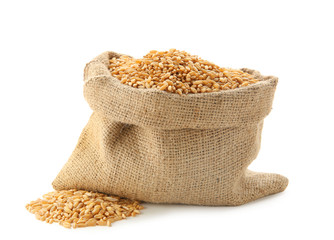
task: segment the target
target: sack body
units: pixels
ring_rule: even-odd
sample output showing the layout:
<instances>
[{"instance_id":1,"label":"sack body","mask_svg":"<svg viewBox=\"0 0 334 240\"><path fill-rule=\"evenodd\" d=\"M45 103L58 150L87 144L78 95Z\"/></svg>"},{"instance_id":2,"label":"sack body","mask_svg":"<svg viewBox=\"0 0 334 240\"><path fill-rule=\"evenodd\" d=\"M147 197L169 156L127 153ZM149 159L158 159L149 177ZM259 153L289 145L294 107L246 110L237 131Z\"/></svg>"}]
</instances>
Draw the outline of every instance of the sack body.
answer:
<instances>
[{"instance_id":1,"label":"sack body","mask_svg":"<svg viewBox=\"0 0 334 240\"><path fill-rule=\"evenodd\" d=\"M201 205L239 205L265 196L283 191L287 187L288 179L278 174L254 172L246 169L259 153L263 120L270 112L278 78L271 76L262 76L259 72L248 69L241 69L261 80L246 87L211 93L191 94L181 96L154 89L138 89L123 84L111 75L108 69L109 59L122 55L114 52L104 52L86 65L84 79L84 95L93 112L79 139L78 143L68 161L53 182L53 187L57 190L69 189L73 188L101 192L153 203L177 203Z\"/></svg>"}]
</instances>

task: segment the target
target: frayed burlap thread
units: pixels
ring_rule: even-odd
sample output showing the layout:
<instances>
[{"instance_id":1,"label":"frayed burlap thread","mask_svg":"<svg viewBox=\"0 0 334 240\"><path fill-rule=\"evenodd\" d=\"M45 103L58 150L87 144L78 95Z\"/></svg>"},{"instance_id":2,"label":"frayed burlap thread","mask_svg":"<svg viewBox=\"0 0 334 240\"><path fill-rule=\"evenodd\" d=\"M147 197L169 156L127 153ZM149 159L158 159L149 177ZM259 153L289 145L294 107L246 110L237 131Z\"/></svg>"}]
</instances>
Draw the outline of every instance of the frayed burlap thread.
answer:
<instances>
[{"instance_id":1,"label":"frayed burlap thread","mask_svg":"<svg viewBox=\"0 0 334 240\"><path fill-rule=\"evenodd\" d=\"M241 69L256 76L260 81L247 87L211 93L191 94L181 96L154 89L138 89L123 84L111 75L108 69L109 59L121 56L121 54L106 51L86 65L84 79L84 95L93 112L79 139L78 143L68 161L53 182L53 187L57 190L74 188L101 192L154 203L177 203L201 205L240 205L265 196L283 191L287 187L288 179L278 174L253 172L247 169L259 152L263 120L270 112L278 78L271 76L262 76L257 70Z\"/></svg>"}]
</instances>

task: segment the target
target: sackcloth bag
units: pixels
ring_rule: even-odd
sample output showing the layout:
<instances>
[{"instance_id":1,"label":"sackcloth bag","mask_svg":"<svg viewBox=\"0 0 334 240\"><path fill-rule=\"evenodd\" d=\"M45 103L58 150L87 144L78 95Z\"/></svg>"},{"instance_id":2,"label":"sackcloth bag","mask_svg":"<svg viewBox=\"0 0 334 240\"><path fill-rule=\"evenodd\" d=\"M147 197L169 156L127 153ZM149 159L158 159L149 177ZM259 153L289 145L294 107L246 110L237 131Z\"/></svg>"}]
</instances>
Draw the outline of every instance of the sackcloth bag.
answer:
<instances>
[{"instance_id":1,"label":"sackcloth bag","mask_svg":"<svg viewBox=\"0 0 334 240\"><path fill-rule=\"evenodd\" d=\"M259 153L263 120L270 112L278 79L272 76L263 76L257 71L246 69L240 70L254 75L260 81L246 87L212 93L190 94L181 96L156 89L138 89L123 84L111 74L108 68L110 58L122 56L114 52L104 52L86 65L84 75L84 96L93 112L87 124L83 130L76 146L68 161L53 182L53 186L56 190L71 189L81 189L100 192L153 203L176 203L200 205L240 205L268 195L284 191L288 183L288 179L278 174L253 172L247 168Z\"/></svg>"}]
</instances>

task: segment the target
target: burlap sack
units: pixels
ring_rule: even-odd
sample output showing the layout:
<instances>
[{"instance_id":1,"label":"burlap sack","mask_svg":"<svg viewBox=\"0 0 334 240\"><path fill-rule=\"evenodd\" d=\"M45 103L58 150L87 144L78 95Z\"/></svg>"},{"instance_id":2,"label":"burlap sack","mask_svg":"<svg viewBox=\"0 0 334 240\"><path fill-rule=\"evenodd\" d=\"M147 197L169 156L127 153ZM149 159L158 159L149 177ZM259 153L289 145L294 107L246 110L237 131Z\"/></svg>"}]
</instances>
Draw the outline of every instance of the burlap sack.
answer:
<instances>
[{"instance_id":1,"label":"burlap sack","mask_svg":"<svg viewBox=\"0 0 334 240\"><path fill-rule=\"evenodd\" d=\"M79 139L77 146L66 164L53 182L53 187L57 190L76 188L118 195L124 197L156 203L178 203L204 205L240 205L267 195L283 191L288 183L288 179L278 174L258 173L247 170L248 166L256 157L259 152L263 120L270 112L278 78L270 76L263 77L255 70L243 69L243 71L256 75L261 81L255 84L242 88L212 93L180 95L152 89L138 89L122 84L110 74L108 68L109 58L121 56L113 52L105 52L86 65L84 79L84 96L94 112Z\"/></svg>"}]
</instances>

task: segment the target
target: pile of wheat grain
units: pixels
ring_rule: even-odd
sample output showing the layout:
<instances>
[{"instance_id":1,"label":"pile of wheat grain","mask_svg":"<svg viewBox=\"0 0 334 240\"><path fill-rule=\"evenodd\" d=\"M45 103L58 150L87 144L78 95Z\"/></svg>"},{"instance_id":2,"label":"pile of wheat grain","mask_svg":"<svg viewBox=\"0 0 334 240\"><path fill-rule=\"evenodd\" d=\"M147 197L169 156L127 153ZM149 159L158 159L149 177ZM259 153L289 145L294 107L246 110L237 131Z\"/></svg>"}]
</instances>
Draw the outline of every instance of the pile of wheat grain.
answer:
<instances>
[{"instance_id":1,"label":"pile of wheat grain","mask_svg":"<svg viewBox=\"0 0 334 240\"><path fill-rule=\"evenodd\" d=\"M98 225L101 226L110 226L113 222L124 219L130 216L136 216L143 207L136 201L103 194L85 191L69 190L65 190L63 191L56 191L43 195L43 199L40 199L33 201L26 205L26 209L35 215L38 220L45 221L48 223L52 223L57 222L64 227L71 228L94 226Z\"/></svg>"},{"instance_id":2,"label":"pile of wheat grain","mask_svg":"<svg viewBox=\"0 0 334 240\"><path fill-rule=\"evenodd\" d=\"M208 61L202 59L197 56L191 55L183 51L179 51L175 49L171 49L168 51L160 51L152 50L141 59L135 59L124 55L119 58L115 58L111 59L109 68L112 75L121 81L121 83L137 88L154 88L172 93L184 94L193 93L201 93L216 92L222 90L228 90L247 86L258 81L251 75L240 70L236 70L227 68L222 68Z\"/></svg>"}]
</instances>

